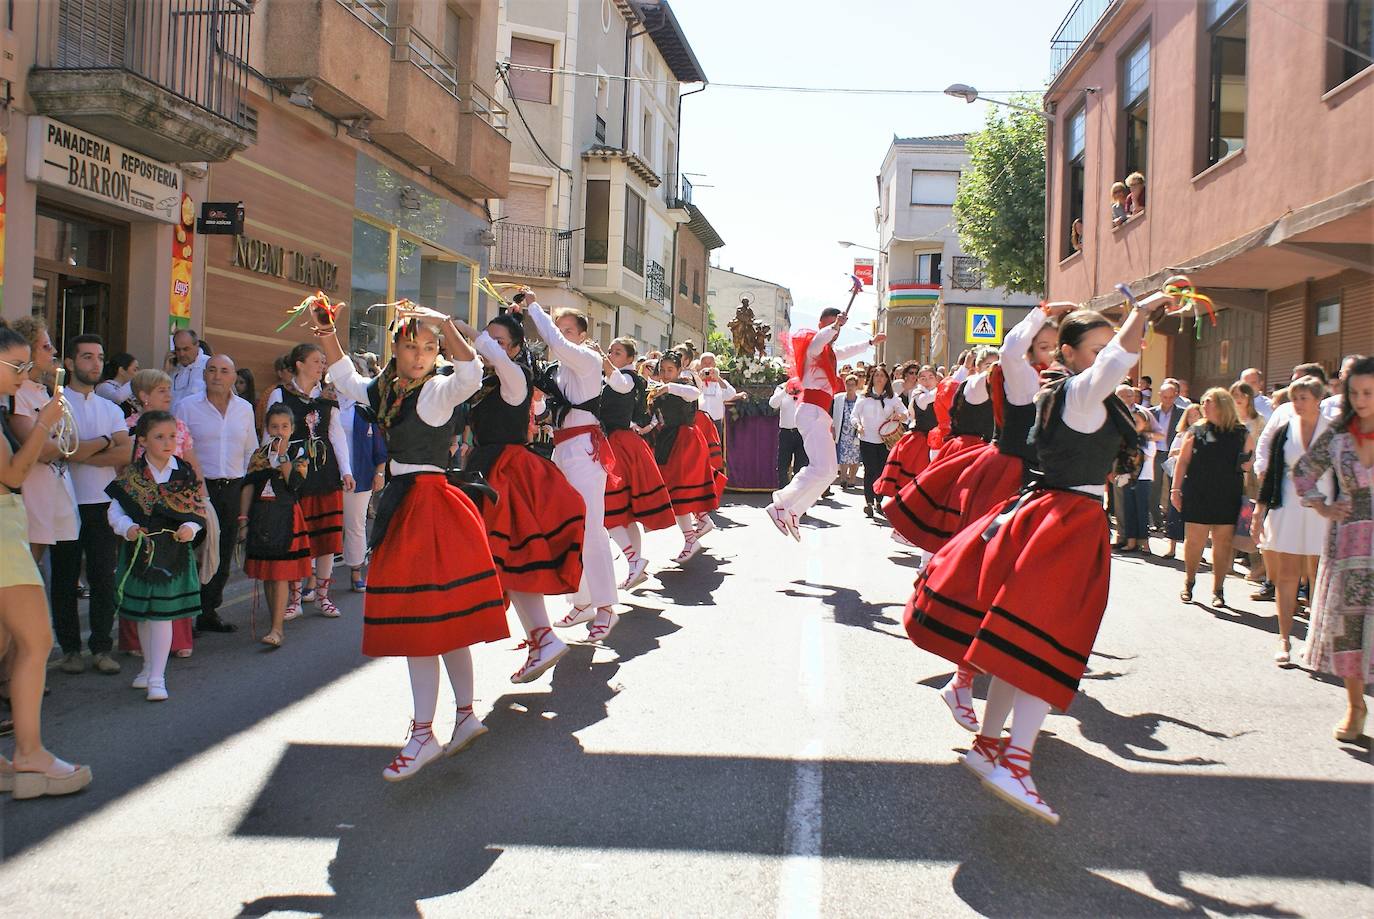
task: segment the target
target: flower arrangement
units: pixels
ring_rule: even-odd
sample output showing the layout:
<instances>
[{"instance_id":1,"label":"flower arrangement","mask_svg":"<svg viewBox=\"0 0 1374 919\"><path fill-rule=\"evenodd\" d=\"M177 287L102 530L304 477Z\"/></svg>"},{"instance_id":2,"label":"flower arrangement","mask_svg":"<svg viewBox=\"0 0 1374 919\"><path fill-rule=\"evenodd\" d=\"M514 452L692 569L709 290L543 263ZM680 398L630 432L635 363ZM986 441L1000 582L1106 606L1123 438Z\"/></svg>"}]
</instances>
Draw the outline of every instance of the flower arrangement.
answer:
<instances>
[{"instance_id":1,"label":"flower arrangement","mask_svg":"<svg viewBox=\"0 0 1374 919\"><path fill-rule=\"evenodd\" d=\"M726 374L726 379L738 389L772 387L787 380L787 371L785 363L777 357L737 356Z\"/></svg>"}]
</instances>

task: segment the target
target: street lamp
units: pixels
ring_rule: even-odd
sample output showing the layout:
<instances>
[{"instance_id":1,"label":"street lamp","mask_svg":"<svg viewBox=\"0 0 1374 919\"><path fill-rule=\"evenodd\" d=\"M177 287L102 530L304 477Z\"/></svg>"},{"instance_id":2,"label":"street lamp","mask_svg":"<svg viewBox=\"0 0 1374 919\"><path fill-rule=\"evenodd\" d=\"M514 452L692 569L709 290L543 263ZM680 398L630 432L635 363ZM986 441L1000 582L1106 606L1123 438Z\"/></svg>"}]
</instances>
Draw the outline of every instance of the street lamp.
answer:
<instances>
[{"instance_id":1,"label":"street lamp","mask_svg":"<svg viewBox=\"0 0 1374 919\"><path fill-rule=\"evenodd\" d=\"M856 247L881 254L885 254L886 250L875 248L845 240L836 241L840 246L845 248Z\"/></svg>"},{"instance_id":2,"label":"street lamp","mask_svg":"<svg viewBox=\"0 0 1374 919\"><path fill-rule=\"evenodd\" d=\"M961 98L967 103L971 104L977 101L981 101L1013 109L1029 112L1040 116L1051 122L1055 121L1055 114L1033 107L1004 101L988 97L982 97L977 89L966 84L956 83L946 88L943 93L955 98Z\"/></svg>"}]
</instances>

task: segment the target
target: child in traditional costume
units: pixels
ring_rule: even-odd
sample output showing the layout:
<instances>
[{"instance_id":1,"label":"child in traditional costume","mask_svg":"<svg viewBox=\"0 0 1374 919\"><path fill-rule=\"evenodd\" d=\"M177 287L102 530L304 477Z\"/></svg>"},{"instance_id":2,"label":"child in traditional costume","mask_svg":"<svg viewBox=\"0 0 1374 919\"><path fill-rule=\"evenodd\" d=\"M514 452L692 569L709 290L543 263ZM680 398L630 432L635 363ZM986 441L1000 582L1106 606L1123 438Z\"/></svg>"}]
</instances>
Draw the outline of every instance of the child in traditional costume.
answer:
<instances>
[{"instance_id":1,"label":"child in traditional costume","mask_svg":"<svg viewBox=\"0 0 1374 919\"><path fill-rule=\"evenodd\" d=\"M105 488L111 499L107 515L112 530L126 540L119 553L116 599L117 614L136 623L144 664L132 687L145 690L148 701L163 701L169 698L164 674L172 643L173 622L200 614L200 583L191 543L204 531L206 510L201 482L190 466L175 459L177 420L166 411L144 411L135 430L138 445L144 452Z\"/></svg>"},{"instance_id":2,"label":"child in traditional costume","mask_svg":"<svg viewBox=\"0 0 1374 919\"><path fill-rule=\"evenodd\" d=\"M288 406L278 403L268 408L265 426L269 442L255 451L250 459L242 496L245 542L244 572L250 578L263 582L271 617L271 627L261 642L273 648L280 647L284 639L284 626L289 589L310 575L312 561L307 525L298 495L309 471L305 444L295 438L295 416Z\"/></svg>"},{"instance_id":3,"label":"child in traditional costume","mask_svg":"<svg viewBox=\"0 0 1374 919\"><path fill-rule=\"evenodd\" d=\"M376 379L363 378L335 337L333 307L319 295L311 300L315 328L330 362L331 379L340 394L372 409L386 439L390 480L380 496L372 534L373 554L364 606L363 652L370 656L401 656L407 658L414 708L409 741L382 772L388 782L409 778L438 756L456 754L487 731L472 708L474 685L471 645L509 637L500 578L491 554L481 514L463 491L449 479L450 449L458 430L458 407L479 389L482 371L469 344L446 314L405 301L395 306L392 360ZM456 702L455 728L448 744L441 747L431 731L438 700L440 661L447 670ZM437 372L441 338L454 360L452 374Z\"/></svg>"},{"instance_id":4,"label":"child in traditional costume","mask_svg":"<svg viewBox=\"0 0 1374 919\"><path fill-rule=\"evenodd\" d=\"M611 538L620 548L629 566L627 577L618 585L621 590L633 589L647 579L648 561L642 555L642 532L670 528L676 523L672 502L652 450L642 435L651 425L647 404L648 380L631 369L637 352L633 338L623 337L613 341L608 351L608 360L632 385L630 392L622 393L607 383L602 392L601 420L615 458L620 483L617 487L607 486L605 520Z\"/></svg>"},{"instance_id":5,"label":"child in traditional costume","mask_svg":"<svg viewBox=\"0 0 1374 919\"><path fill-rule=\"evenodd\" d=\"M913 480L929 465L931 458L929 435L938 425L934 410L938 380L929 365L918 368L916 376L916 388L904 395L903 401L907 403L908 416L907 431L893 448L874 489L876 495L882 498L892 498L908 483Z\"/></svg>"},{"instance_id":6,"label":"child in traditional costume","mask_svg":"<svg viewBox=\"0 0 1374 919\"><path fill-rule=\"evenodd\" d=\"M547 671L567 652L567 645L552 632L544 597L576 593L582 577L585 516L584 502L555 465L530 449L532 374L522 323L516 314L506 312L493 319L473 343L489 368L467 418L476 442L466 460L465 471L482 475L496 497L480 501L493 559L500 570L501 583L526 632L527 661L510 677L513 683L529 683Z\"/></svg>"},{"instance_id":7,"label":"child in traditional costume","mask_svg":"<svg viewBox=\"0 0 1374 919\"><path fill-rule=\"evenodd\" d=\"M652 392L652 408L656 421L654 453L669 495L677 523L684 536L684 547L673 561L682 565L702 551L701 536L709 529L700 521L719 505L726 484L725 475L711 462L708 444L695 423L701 396L701 388L681 381L681 359L676 351L668 351L659 360L659 384Z\"/></svg>"}]
</instances>

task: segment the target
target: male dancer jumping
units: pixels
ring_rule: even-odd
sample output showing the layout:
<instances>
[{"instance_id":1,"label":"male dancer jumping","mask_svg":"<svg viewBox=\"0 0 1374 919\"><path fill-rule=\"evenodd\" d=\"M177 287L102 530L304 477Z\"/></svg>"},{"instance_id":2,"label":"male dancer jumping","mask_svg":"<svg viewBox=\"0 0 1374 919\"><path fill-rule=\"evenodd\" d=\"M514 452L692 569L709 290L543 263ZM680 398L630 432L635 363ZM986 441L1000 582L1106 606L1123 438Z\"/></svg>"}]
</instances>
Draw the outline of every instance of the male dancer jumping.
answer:
<instances>
[{"instance_id":1,"label":"male dancer jumping","mask_svg":"<svg viewBox=\"0 0 1374 919\"><path fill-rule=\"evenodd\" d=\"M773 500L765 509L778 531L800 541L799 519L834 481L838 472L838 464L831 424L831 409L835 393L843 389L837 370L838 361L854 356L885 340L885 334L836 349L832 344L848 319L848 309L827 308L820 314L820 330L802 329L791 334L792 368L802 387L802 395L797 407L796 426L801 434L808 462L787 485L773 493ZM850 298L861 289L858 280Z\"/></svg>"}]
</instances>

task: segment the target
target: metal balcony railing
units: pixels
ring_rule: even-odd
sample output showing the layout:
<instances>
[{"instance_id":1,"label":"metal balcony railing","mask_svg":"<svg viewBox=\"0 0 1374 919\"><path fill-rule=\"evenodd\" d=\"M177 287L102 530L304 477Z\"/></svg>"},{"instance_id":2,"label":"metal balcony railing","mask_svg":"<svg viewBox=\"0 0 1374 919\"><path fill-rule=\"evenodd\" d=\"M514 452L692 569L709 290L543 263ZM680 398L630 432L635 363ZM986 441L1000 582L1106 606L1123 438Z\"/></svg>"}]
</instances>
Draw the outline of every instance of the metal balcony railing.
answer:
<instances>
[{"instance_id":1,"label":"metal balcony railing","mask_svg":"<svg viewBox=\"0 0 1374 919\"><path fill-rule=\"evenodd\" d=\"M570 274L570 260L572 232L543 227L507 223L503 221L492 225L496 241L491 248L489 261L493 271L529 277L568 278Z\"/></svg>"},{"instance_id":2,"label":"metal balcony railing","mask_svg":"<svg viewBox=\"0 0 1374 919\"><path fill-rule=\"evenodd\" d=\"M507 134L509 111L492 97L489 93L476 83L465 82L458 85L463 105L462 111L476 115L502 134Z\"/></svg>"},{"instance_id":3,"label":"metal balcony railing","mask_svg":"<svg viewBox=\"0 0 1374 919\"><path fill-rule=\"evenodd\" d=\"M1065 17L1054 33L1051 40L1052 77L1057 74L1073 55L1079 46L1102 16L1117 0L1075 0Z\"/></svg>"},{"instance_id":4,"label":"metal balcony railing","mask_svg":"<svg viewBox=\"0 0 1374 919\"><path fill-rule=\"evenodd\" d=\"M668 292L664 267L655 261L650 260L647 264L645 271L646 299L662 304L667 302Z\"/></svg>"},{"instance_id":5,"label":"metal balcony railing","mask_svg":"<svg viewBox=\"0 0 1374 919\"><path fill-rule=\"evenodd\" d=\"M457 66L417 30L409 26L390 28L390 37L394 47L393 61L408 61L455 98L459 98L457 71Z\"/></svg>"},{"instance_id":6,"label":"metal balcony railing","mask_svg":"<svg viewBox=\"0 0 1374 919\"><path fill-rule=\"evenodd\" d=\"M386 0L335 0L341 5L350 11L356 17L380 36L389 40L387 33L389 27L388 16L388 6Z\"/></svg>"},{"instance_id":7,"label":"metal balcony railing","mask_svg":"<svg viewBox=\"0 0 1374 919\"><path fill-rule=\"evenodd\" d=\"M140 0L59 0L56 16L56 41L43 47L36 62L38 69L69 70L117 70L135 74L192 104L239 127L248 127L245 99L252 7L246 0L166 0L157 3Z\"/></svg>"}]
</instances>

